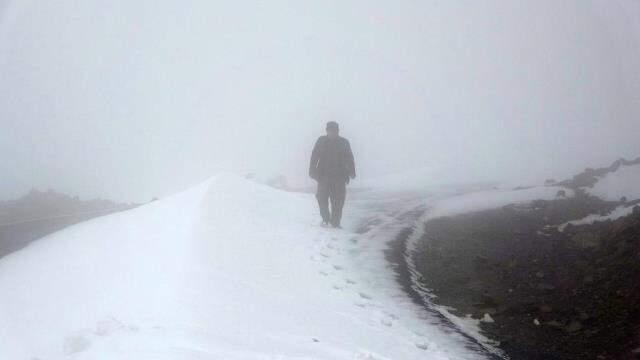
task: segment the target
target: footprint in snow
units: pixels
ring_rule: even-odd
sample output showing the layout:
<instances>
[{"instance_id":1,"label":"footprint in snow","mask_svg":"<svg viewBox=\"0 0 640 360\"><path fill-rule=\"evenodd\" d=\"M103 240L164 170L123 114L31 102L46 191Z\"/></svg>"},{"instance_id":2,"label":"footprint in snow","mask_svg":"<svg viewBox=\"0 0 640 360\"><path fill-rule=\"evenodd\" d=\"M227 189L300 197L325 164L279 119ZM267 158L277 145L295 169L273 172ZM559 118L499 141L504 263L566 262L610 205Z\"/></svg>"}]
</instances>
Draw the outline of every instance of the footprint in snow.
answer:
<instances>
[{"instance_id":1,"label":"footprint in snow","mask_svg":"<svg viewBox=\"0 0 640 360\"><path fill-rule=\"evenodd\" d=\"M81 335L76 335L65 338L63 345L63 350L66 355L71 355L85 351L91 346L91 342L89 338L85 336Z\"/></svg>"},{"instance_id":2,"label":"footprint in snow","mask_svg":"<svg viewBox=\"0 0 640 360\"><path fill-rule=\"evenodd\" d=\"M345 287L335 284L333 285L333 289L338 290L343 290L344 288Z\"/></svg>"},{"instance_id":3,"label":"footprint in snow","mask_svg":"<svg viewBox=\"0 0 640 360\"><path fill-rule=\"evenodd\" d=\"M351 279L347 279L345 280L347 284L353 285L357 283L357 282Z\"/></svg>"},{"instance_id":4,"label":"footprint in snow","mask_svg":"<svg viewBox=\"0 0 640 360\"><path fill-rule=\"evenodd\" d=\"M93 333L98 336L107 336L117 331L125 329L125 325L116 319L112 318L107 319L98 322L95 329ZM131 330L131 327L128 328Z\"/></svg>"},{"instance_id":5,"label":"footprint in snow","mask_svg":"<svg viewBox=\"0 0 640 360\"><path fill-rule=\"evenodd\" d=\"M388 317L392 319L393 320L398 320L399 318L400 317L395 314L385 311L383 311L383 314Z\"/></svg>"},{"instance_id":6,"label":"footprint in snow","mask_svg":"<svg viewBox=\"0 0 640 360\"><path fill-rule=\"evenodd\" d=\"M369 295L365 293L361 292L359 292L359 296L364 299L368 300L372 300L373 299L372 296Z\"/></svg>"},{"instance_id":7,"label":"footprint in snow","mask_svg":"<svg viewBox=\"0 0 640 360\"><path fill-rule=\"evenodd\" d=\"M356 359L361 360L383 360L384 358L372 353L368 352L361 352L356 355Z\"/></svg>"},{"instance_id":8,"label":"footprint in snow","mask_svg":"<svg viewBox=\"0 0 640 360\"><path fill-rule=\"evenodd\" d=\"M328 276L330 274L327 272L322 270L318 272L320 273L320 274L324 276Z\"/></svg>"},{"instance_id":9,"label":"footprint in snow","mask_svg":"<svg viewBox=\"0 0 640 360\"><path fill-rule=\"evenodd\" d=\"M333 265L333 267L334 269L339 271L343 270L343 267L339 265Z\"/></svg>"}]
</instances>

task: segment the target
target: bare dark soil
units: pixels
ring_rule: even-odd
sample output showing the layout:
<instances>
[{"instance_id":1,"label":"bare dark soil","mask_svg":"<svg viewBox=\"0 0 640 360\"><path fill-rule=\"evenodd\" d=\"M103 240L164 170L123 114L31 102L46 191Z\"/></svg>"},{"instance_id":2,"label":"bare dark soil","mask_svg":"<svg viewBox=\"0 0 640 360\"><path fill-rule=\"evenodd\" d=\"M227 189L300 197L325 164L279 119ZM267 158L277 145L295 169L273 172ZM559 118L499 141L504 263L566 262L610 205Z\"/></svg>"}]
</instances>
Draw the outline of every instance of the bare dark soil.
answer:
<instances>
[{"instance_id":1,"label":"bare dark soil","mask_svg":"<svg viewBox=\"0 0 640 360\"><path fill-rule=\"evenodd\" d=\"M640 208L627 218L590 225L567 227L564 232L558 231L557 225L595 213L605 213L620 204L606 202L579 193L575 198L550 201L538 201L526 206L512 206L458 216L435 219L425 224L426 231L415 257L425 285L437 295L435 302L455 308L459 315L470 314L477 319L487 314L496 322L482 323L482 329L491 338L501 342L501 348L513 359L629 359L640 358L640 264Z\"/></svg>"}]
</instances>

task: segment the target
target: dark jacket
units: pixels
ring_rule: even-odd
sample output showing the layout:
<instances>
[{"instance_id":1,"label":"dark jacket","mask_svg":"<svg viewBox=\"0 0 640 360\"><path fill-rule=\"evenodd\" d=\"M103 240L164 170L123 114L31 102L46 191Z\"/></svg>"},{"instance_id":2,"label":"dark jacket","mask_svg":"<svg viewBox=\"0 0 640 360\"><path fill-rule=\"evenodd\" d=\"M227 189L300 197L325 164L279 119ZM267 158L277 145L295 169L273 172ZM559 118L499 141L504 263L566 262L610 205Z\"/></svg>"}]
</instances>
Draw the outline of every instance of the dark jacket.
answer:
<instances>
[{"instance_id":1,"label":"dark jacket","mask_svg":"<svg viewBox=\"0 0 640 360\"><path fill-rule=\"evenodd\" d=\"M323 179L336 180L342 180L348 183L349 177L355 177L355 167L353 154L348 140L342 137L332 139L325 135L318 138L314 147L311 158L309 172L309 176L317 180Z\"/></svg>"}]
</instances>

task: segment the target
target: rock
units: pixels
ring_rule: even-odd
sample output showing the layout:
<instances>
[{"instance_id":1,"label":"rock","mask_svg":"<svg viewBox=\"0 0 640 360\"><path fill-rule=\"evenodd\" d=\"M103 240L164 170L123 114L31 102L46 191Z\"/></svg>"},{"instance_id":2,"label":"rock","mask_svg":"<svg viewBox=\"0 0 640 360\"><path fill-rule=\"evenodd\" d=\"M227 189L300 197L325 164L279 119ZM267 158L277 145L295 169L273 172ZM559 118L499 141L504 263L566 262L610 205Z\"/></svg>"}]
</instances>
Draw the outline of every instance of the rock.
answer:
<instances>
[{"instance_id":1,"label":"rock","mask_svg":"<svg viewBox=\"0 0 640 360\"><path fill-rule=\"evenodd\" d=\"M545 283L540 283L535 287L539 290L543 290L548 291L555 290L555 286L551 285L553 284Z\"/></svg>"},{"instance_id":2,"label":"rock","mask_svg":"<svg viewBox=\"0 0 640 360\"><path fill-rule=\"evenodd\" d=\"M573 231L575 227L572 223L568 222L570 223L566 223L566 224L562 230L561 232L569 233L573 232Z\"/></svg>"},{"instance_id":3,"label":"rock","mask_svg":"<svg viewBox=\"0 0 640 360\"><path fill-rule=\"evenodd\" d=\"M537 302L536 298L532 296L529 296L521 300L521 302L523 306L530 307L534 306Z\"/></svg>"},{"instance_id":4,"label":"rock","mask_svg":"<svg viewBox=\"0 0 640 360\"><path fill-rule=\"evenodd\" d=\"M480 309L480 312L491 315L494 315L498 313L498 309L493 307L487 307L489 308L484 308Z\"/></svg>"},{"instance_id":5,"label":"rock","mask_svg":"<svg viewBox=\"0 0 640 360\"><path fill-rule=\"evenodd\" d=\"M554 310L553 309L551 306L547 305L541 305L539 308L540 312L546 313L550 313Z\"/></svg>"},{"instance_id":6,"label":"rock","mask_svg":"<svg viewBox=\"0 0 640 360\"><path fill-rule=\"evenodd\" d=\"M547 326L559 329L562 329L563 327L562 323L559 322L555 320L551 320L553 321L546 322L545 325L547 325Z\"/></svg>"},{"instance_id":7,"label":"rock","mask_svg":"<svg viewBox=\"0 0 640 360\"><path fill-rule=\"evenodd\" d=\"M483 266L488 264L489 260L486 256L478 255L476 255L476 257L474 259L475 264Z\"/></svg>"},{"instance_id":8,"label":"rock","mask_svg":"<svg viewBox=\"0 0 640 360\"><path fill-rule=\"evenodd\" d=\"M597 248L601 245L601 241L599 236L595 234L587 232L583 232L573 236L571 239L574 244L583 249L593 248Z\"/></svg>"},{"instance_id":9,"label":"rock","mask_svg":"<svg viewBox=\"0 0 640 360\"><path fill-rule=\"evenodd\" d=\"M566 332L573 333L580 331L583 327L581 323L579 321L575 320L573 321L571 321L564 329Z\"/></svg>"},{"instance_id":10,"label":"rock","mask_svg":"<svg viewBox=\"0 0 640 360\"><path fill-rule=\"evenodd\" d=\"M540 323L538 319L536 317L533 322L535 326L540 326Z\"/></svg>"},{"instance_id":11,"label":"rock","mask_svg":"<svg viewBox=\"0 0 640 360\"><path fill-rule=\"evenodd\" d=\"M495 307L495 305L498 305L498 301L493 297L487 293L483 293L481 297L481 302L482 304L487 306L488 307Z\"/></svg>"}]
</instances>

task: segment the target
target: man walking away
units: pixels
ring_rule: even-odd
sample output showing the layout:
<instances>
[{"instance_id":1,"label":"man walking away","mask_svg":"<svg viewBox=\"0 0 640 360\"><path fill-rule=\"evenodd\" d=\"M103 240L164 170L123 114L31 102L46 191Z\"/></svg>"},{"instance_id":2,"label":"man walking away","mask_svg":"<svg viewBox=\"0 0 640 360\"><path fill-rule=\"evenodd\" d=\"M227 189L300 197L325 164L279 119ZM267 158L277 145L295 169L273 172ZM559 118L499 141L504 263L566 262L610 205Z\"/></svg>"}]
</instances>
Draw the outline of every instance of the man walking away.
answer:
<instances>
[{"instance_id":1,"label":"man walking away","mask_svg":"<svg viewBox=\"0 0 640 360\"><path fill-rule=\"evenodd\" d=\"M328 226L328 224L336 228L341 228L342 209L344 204L346 193L346 184L356 176L355 171L354 157L348 140L339 135L339 127L338 123L332 121L327 123L326 128L327 135L318 138L312 152L309 171L309 176L318 182L316 197L319 205L323 226ZM331 204L331 210L329 210L329 201Z\"/></svg>"}]
</instances>

